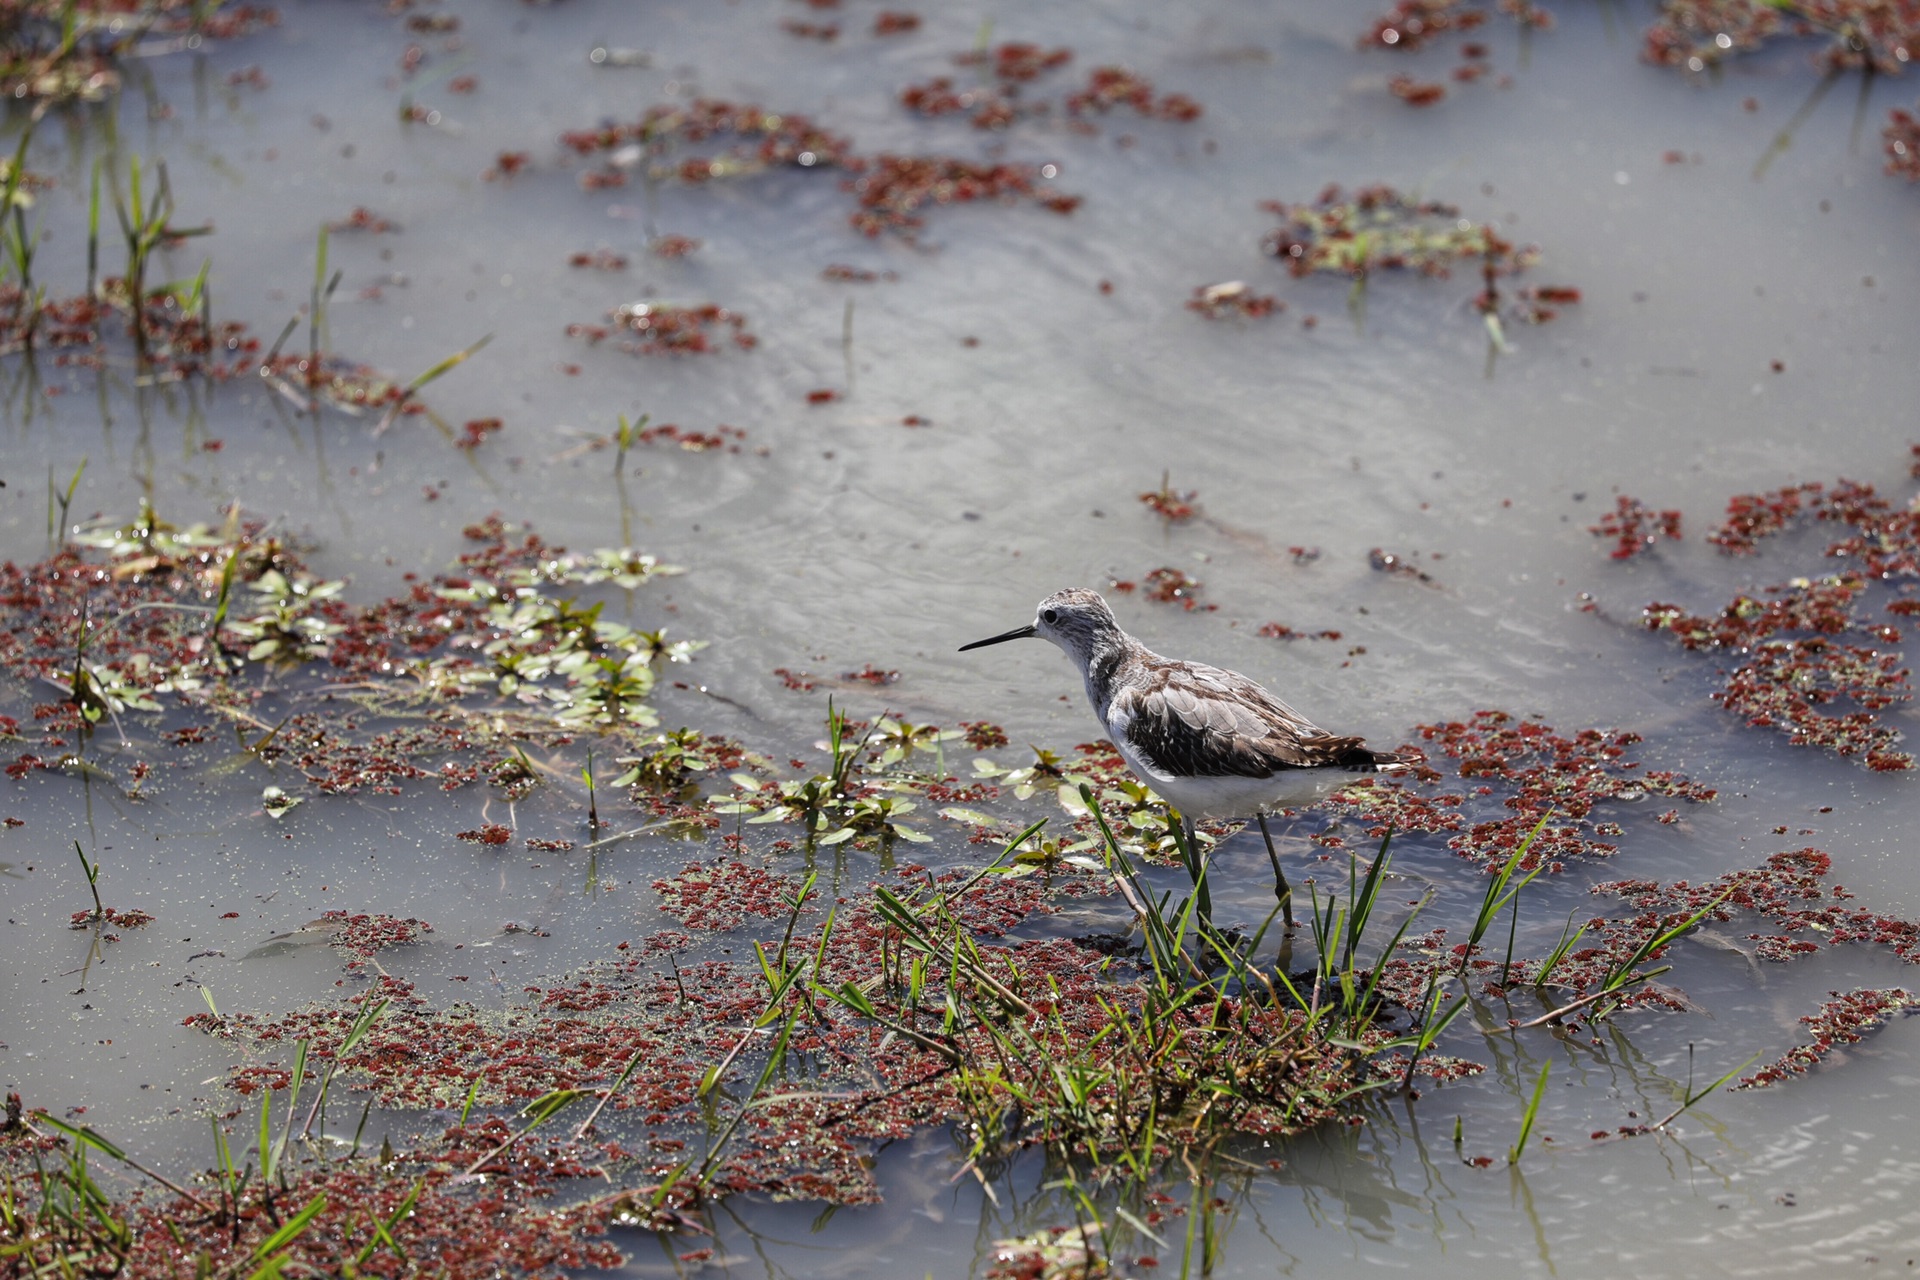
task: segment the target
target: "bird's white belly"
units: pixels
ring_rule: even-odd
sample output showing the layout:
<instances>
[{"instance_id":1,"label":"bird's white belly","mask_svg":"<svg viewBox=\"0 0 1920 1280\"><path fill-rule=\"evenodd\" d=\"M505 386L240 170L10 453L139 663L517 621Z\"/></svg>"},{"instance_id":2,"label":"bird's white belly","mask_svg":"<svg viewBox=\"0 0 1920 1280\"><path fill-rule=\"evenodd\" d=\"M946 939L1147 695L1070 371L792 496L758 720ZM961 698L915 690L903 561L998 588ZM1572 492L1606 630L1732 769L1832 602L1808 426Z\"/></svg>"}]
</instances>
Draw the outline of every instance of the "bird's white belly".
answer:
<instances>
[{"instance_id":1,"label":"bird's white belly","mask_svg":"<svg viewBox=\"0 0 1920 1280\"><path fill-rule=\"evenodd\" d=\"M1116 746L1133 771L1183 815L1195 820L1234 820L1251 818L1261 812L1310 804L1358 780L1361 775L1344 769L1319 768L1282 770L1265 778L1238 776L1173 776L1153 767L1137 755L1121 735L1115 735Z\"/></svg>"}]
</instances>

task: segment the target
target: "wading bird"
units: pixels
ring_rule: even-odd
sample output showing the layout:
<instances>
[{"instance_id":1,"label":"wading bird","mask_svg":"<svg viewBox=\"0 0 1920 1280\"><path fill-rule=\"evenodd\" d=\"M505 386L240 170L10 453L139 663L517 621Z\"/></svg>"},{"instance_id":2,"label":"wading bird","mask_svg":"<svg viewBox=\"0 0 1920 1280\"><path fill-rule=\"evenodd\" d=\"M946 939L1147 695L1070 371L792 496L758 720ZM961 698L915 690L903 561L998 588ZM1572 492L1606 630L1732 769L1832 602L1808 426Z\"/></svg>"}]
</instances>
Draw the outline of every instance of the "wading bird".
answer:
<instances>
[{"instance_id":1,"label":"wading bird","mask_svg":"<svg viewBox=\"0 0 1920 1280\"><path fill-rule=\"evenodd\" d=\"M1291 893L1265 819L1266 810L1311 804L1369 773L1406 771L1410 763L1397 754L1370 749L1360 737L1330 735L1243 674L1155 654L1121 629L1101 595L1072 587L1043 599L1032 624L962 646L962 652L1021 638L1041 637L1060 647L1080 668L1091 707L1128 765L1178 812L1191 850L1195 820L1257 820L1276 876L1275 893L1291 926Z\"/></svg>"}]
</instances>

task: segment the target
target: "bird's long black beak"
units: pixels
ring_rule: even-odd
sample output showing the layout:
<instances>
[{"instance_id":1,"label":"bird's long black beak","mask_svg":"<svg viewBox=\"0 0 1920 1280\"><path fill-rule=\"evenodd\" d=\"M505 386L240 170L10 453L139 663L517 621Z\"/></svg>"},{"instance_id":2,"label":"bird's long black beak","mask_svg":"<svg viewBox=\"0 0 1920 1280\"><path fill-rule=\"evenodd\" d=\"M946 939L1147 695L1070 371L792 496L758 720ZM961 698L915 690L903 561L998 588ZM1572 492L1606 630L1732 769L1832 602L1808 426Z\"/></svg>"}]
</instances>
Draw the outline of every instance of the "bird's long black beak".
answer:
<instances>
[{"instance_id":1,"label":"bird's long black beak","mask_svg":"<svg viewBox=\"0 0 1920 1280\"><path fill-rule=\"evenodd\" d=\"M976 641L960 647L959 651L962 652L1017 639L1034 637L1037 633L1036 625L1030 624L989 638Z\"/></svg>"}]
</instances>

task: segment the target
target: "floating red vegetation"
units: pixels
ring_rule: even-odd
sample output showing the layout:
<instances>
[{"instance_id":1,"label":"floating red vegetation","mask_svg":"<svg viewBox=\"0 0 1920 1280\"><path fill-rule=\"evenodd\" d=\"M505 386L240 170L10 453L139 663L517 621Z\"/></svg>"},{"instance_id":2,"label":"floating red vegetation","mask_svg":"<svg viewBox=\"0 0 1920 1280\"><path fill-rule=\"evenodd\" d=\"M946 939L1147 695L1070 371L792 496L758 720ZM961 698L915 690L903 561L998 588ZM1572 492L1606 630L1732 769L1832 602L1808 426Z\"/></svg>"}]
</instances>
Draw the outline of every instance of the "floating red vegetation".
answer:
<instances>
[{"instance_id":1,"label":"floating red vegetation","mask_svg":"<svg viewBox=\"0 0 1920 1280\"><path fill-rule=\"evenodd\" d=\"M1908 963L1920 963L1920 924L1841 904L1854 897L1838 884L1825 889L1822 883L1831 870L1831 858L1819 849L1805 848L1771 855L1763 866L1726 873L1699 886L1682 880L1669 885L1651 881L1628 880L1596 885L1594 891L1620 895L1641 909L1695 912L1711 904L1709 918L1726 922L1736 910L1764 916L1780 934L1748 933L1757 958L1780 963L1819 952L1820 947L1859 943L1884 947Z\"/></svg>"},{"instance_id":2,"label":"floating red vegetation","mask_svg":"<svg viewBox=\"0 0 1920 1280\"><path fill-rule=\"evenodd\" d=\"M1617 497L1615 510L1602 517L1599 522L1589 527L1589 532L1599 537L1614 539L1615 545L1609 556L1616 560L1628 559L1650 549L1661 538L1677 541L1682 538L1682 513L1677 510L1656 511L1646 506L1637 499L1623 494Z\"/></svg>"},{"instance_id":3,"label":"floating red vegetation","mask_svg":"<svg viewBox=\"0 0 1920 1280\"><path fill-rule=\"evenodd\" d=\"M262 1263L290 1275L337 1274L358 1256L358 1275L413 1275L420 1260L432 1259L432 1274L444 1280L491 1280L505 1274L556 1280L586 1268L611 1269L625 1264L625 1255L605 1238L610 1224L645 1225L666 1233L694 1225L678 1211L692 1194L675 1192L655 1207L649 1192L606 1193L559 1209L540 1204L563 1186L605 1174L599 1164L610 1154L588 1149L565 1154L549 1142L521 1144L509 1158L490 1164L485 1179L463 1177L463 1170L508 1139L513 1129L498 1117L453 1129L388 1158L293 1164L269 1190L257 1179L226 1194L208 1189L222 1174L210 1172L200 1191L143 1189L109 1211L97 1210L109 1229L87 1219L71 1231L45 1229L38 1195L62 1191L58 1172L41 1180L21 1169L12 1175L30 1213L10 1240L24 1274L77 1272L75 1259L85 1259L92 1273L152 1276L254 1274ZM43 1112L27 1115L28 1127L48 1125Z\"/></svg>"},{"instance_id":4,"label":"floating red vegetation","mask_svg":"<svg viewBox=\"0 0 1920 1280\"><path fill-rule=\"evenodd\" d=\"M955 56L955 63L965 66L987 66L995 79L1012 82L1027 82L1036 79L1043 73L1065 65L1073 56L1071 50L1061 47L1050 50L1034 44L1022 42L1005 42L988 51L975 51Z\"/></svg>"},{"instance_id":5,"label":"floating red vegetation","mask_svg":"<svg viewBox=\"0 0 1920 1280\"><path fill-rule=\"evenodd\" d=\"M500 846L509 842L513 834L511 828L500 824L486 824L476 829L456 833L456 838L465 842L489 846Z\"/></svg>"},{"instance_id":6,"label":"floating red vegetation","mask_svg":"<svg viewBox=\"0 0 1920 1280\"><path fill-rule=\"evenodd\" d=\"M1102 113L1124 106L1143 116L1189 124L1204 114L1201 105L1185 95L1176 93L1155 98L1152 83L1129 69L1117 66L1103 66L1093 69L1084 87L1068 95L1064 101L1068 112L1077 115L1091 111Z\"/></svg>"},{"instance_id":7,"label":"floating red vegetation","mask_svg":"<svg viewBox=\"0 0 1920 1280\"><path fill-rule=\"evenodd\" d=\"M1515 313L1530 323L1545 323L1557 317L1559 307L1579 304L1583 298L1580 289L1568 286L1549 285L1523 286L1515 291L1516 303Z\"/></svg>"},{"instance_id":8,"label":"floating red vegetation","mask_svg":"<svg viewBox=\"0 0 1920 1280\"><path fill-rule=\"evenodd\" d=\"M1920 52L1920 7L1911 0L1682 0L1663 0L1659 18L1644 34L1643 55L1648 61L1699 73L1736 55L1752 52L1777 39L1819 39L1813 61L1824 72L1860 71L1899 76Z\"/></svg>"},{"instance_id":9,"label":"floating red vegetation","mask_svg":"<svg viewBox=\"0 0 1920 1280\"><path fill-rule=\"evenodd\" d=\"M1196 287L1186 304L1187 309L1198 312L1210 319L1222 319L1236 316L1249 319L1265 317L1285 310L1286 304L1269 295L1256 294L1242 281L1234 280Z\"/></svg>"},{"instance_id":10,"label":"floating red vegetation","mask_svg":"<svg viewBox=\"0 0 1920 1280\"><path fill-rule=\"evenodd\" d=\"M1889 122L1883 130L1883 145L1887 158L1886 172L1890 175L1903 176L1912 181L1920 181L1920 117L1913 112L1900 108L1892 108L1889 113Z\"/></svg>"},{"instance_id":11,"label":"floating red vegetation","mask_svg":"<svg viewBox=\"0 0 1920 1280\"><path fill-rule=\"evenodd\" d=\"M468 450L477 449L487 438L503 428L503 421L496 417L470 420L464 424L461 434L455 441L456 447Z\"/></svg>"},{"instance_id":12,"label":"floating red vegetation","mask_svg":"<svg viewBox=\"0 0 1920 1280\"><path fill-rule=\"evenodd\" d=\"M876 15L871 34L877 37L882 37L907 34L918 30L921 25L921 19L918 14L908 11L888 11L884 10Z\"/></svg>"},{"instance_id":13,"label":"floating red vegetation","mask_svg":"<svg viewBox=\"0 0 1920 1280\"><path fill-rule=\"evenodd\" d=\"M847 165L853 158L849 140L822 129L803 114L773 112L757 105L702 98L685 104L663 104L650 107L636 121L561 134L561 144L580 156L608 156L617 164L648 162L652 176L696 183L753 173L776 167L816 168ZM729 143L725 150L712 154L686 154L674 160L674 152L715 142ZM619 185L625 179L618 167L602 172L602 185Z\"/></svg>"},{"instance_id":14,"label":"floating red vegetation","mask_svg":"<svg viewBox=\"0 0 1920 1280\"><path fill-rule=\"evenodd\" d=\"M679 235L663 235L651 241L648 246L649 252L658 258L669 259L684 257L698 250L704 244L700 239Z\"/></svg>"},{"instance_id":15,"label":"floating red vegetation","mask_svg":"<svg viewBox=\"0 0 1920 1280\"><path fill-rule=\"evenodd\" d=\"M992 82L958 85L953 77L943 76L904 89L901 104L918 115L933 117L966 113L977 129L1005 128L1024 118L1049 115L1057 108L1054 100L1028 94L1029 84L1072 59L1066 48L1048 50L1036 45L1016 42L1003 44L988 52L973 52L953 58L961 66L986 66ZM1072 117L1106 113L1116 108L1129 108L1141 116L1187 124L1201 117L1204 108L1187 95L1174 93L1156 97L1152 82L1128 68L1109 65L1092 69L1084 86L1065 95L1056 105ZM1091 131L1092 125L1076 124L1081 131Z\"/></svg>"},{"instance_id":16,"label":"floating red vegetation","mask_svg":"<svg viewBox=\"0 0 1920 1280\"><path fill-rule=\"evenodd\" d=\"M1739 1081L1735 1089L1761 1088L1809 1071L1848 1045L1859 1042L1866 1034L1889 1023L1895 1017L1920 1011L1920 998L1902 988L1858 989L1844 993L1834 991L1816 1014L1802 1016L1800 1021L1809 1027L1814 1037L1809 1043L1798 1046Z\"/></svg>"},{"instance_id":17,"label":"floating red vegetation","mask_svg":"<svg viewBox=\"0 0 1920 1280\"><path fill-rule=\"evenodd\" d=\"M719 423L711 432L701 432L667 423L644 428L636 434L637 441L646 444L664 443L676 445L687 452L725 451L735 453L741 452L740 442L747 438L746 430Z\"/></svg>"},{"instance_id":18,"label":"floating red vegetation","mask_svg":"<svg viewBox=\"0 0 1920 1280\"><path fill-rule=\"evenodd\" d=\"M1430 278L1447 278L1457 266L1479 271L1483 290L1474 300L1474 308L1496 328L1502 313L1529 324L1543 322L1556 316L1555 306L1579 301L1579 290L1564 286L1519 291L1512 306L1503 305L1500 281L1522 275L1541 260L1538 247L1515 245L1492 226L1463 219L1455 206L1436 201L1417 199L1386 185L1363 186L1350 194L1331 184L1310 203L1263 202L1260 207L1282 219L1282 225L1262 238L1266 253L1284 260L1294 277L1325 272L1363 281L1380 270L1407 271Z\"/></svg>"},{"instance_id":19,"label":"floating red vegetation","mask_svg":"<svg viewBox=\"0 0 1920 1280\"><path fill-rule=\"evenodd\" d=\"M431 926L424 921L412 918L402 919L381 914L352 914L343 910L325 912L320 920L334 924L330 945L362 959L369 958L388 948L411 945L419 941L421 935L432 932Z\"/></svg>"},{"instance_id":20,"label":"floating red vegetation","mask_svg":"<svg viewBox=\"0 0 1920 1280\"><path fill-rule=\"evenodd\" d=\"M1597 807L1655 796L1707 804L1718 793L1672 772L1644 769L1627 755L1642 739L1632 732L1590 728L1563 735L1547 725L1487 709L1467 720L1417 726L1422 761L1416 773L1424 787L1445 786L1439 766L1450 765L1459 789L1431 794L1401 784L1380 782L1348 789L1327 802L1332 810L1346 809L1367 823L1368 835L1378 840L1389 828L1397 832L1454 832L1448 846L1458 855L1492 867L1504 864L1544 816L1554 815L1534 840L1522 865L1529 870L1544 863L1556 871L1570 857L1608 857L1617 851L1618 826L1594 815ZM1465 811L1468 793L1485 798L1505 793L1497 808L1503 815L1470 823Z\"/></svg>"},{"instance_id":21,"label":"floating red vegetation","mask_svg":"<svg viewBox=\"0 0 1920 1280\"><path fill-rule=\"evenodd\" d=\"M1193 519L1197 513L1195 502L1198 496L1198 491L1178 492L1171 490L1168 478L1163 476L1163 483L1160 489L1139 494L1137 499L1168 523L1180 523Z\"/></svg>"},{"instance_id":22,"label":"floating red vegetation","mask_svg":"<svg viewBox=\"0 0 1920 1280\"><path fill-rule=\"evenodd\" d=\"M728 861L709 864L691 862L676 877L654 881L652 887L661 896L661 910L693 929L728 931L738 928L749 918L780 919L793 913L792 898L798 883L741 862Z\"/></svg>"},{"instance_id":23,"label":"floating red vegetation","mask_svg":"<svg viewBox=\"0 0 1920 1280\"><path fill-rule=\"evenodd\" d=\"M988 721L962 721L961 726L965 740L973 749L982 751L1007 745L1009 740L1003 728Z\"/></svg>"},{"instance_id":24,"label":"floating red vegetation","mask_svg":"<svg viewBox=\"0 0 1920 1280\"><path fill-rule=\"evenodd\" d=\"M1440 83L1418 81L1406 74L1398 74L1389 79L1388 89L1393 95L1409 105L1418 108L1430 107L1442 101L1446 95L1446 88Z\"/></svg>"},{"instance_id":25,"label":"floating red vegetation","mask_svg":"<svg viewBox=\"0 0 1920 1280\"><path fill-rule=\"evenodd\" d=\"M1376 547L1368 551L1369 567L1375 571L1408 578L1426 584L1434 583L1433 577L1413 563L1411 557L1399 555Z\"/></svg>"},{"instance_id":26,"label":"floating red vegetation","mask_svg":"<svg viewBox=\"0 0 1920 1280\"><path fill-rule=\"evenodd\" d=\"M1732 871L1702 884L1626 880L1595 885L1593 892L1626 898L1633 915L1588 919L1553 961L1497 962L1489 958L1468 958L1481 974L1501 973L1486 989L1491 996L1516 986L1548 984L1585 993L1611 986L1633 966L1655 961L1700 922L1728 922L1740 914L1763 916L1783 934L1748 933L1753 958L1782 963L1819 953L1824 945L1863 944L1884 947L1908 963L1920 963L1920 924L1838 904L1852 897L1838 886L1822 889L1832 861L1824 852L1809 848L1772 855L1762 867ZM1897 989L1892 992L1858 991L1829 1004L1819 1015L1801 1019L1817 1029L1815 1044L1799 1047L1743 1082L1741 1088L1768 1083L1812 1065L1838 1045L1859 1039L1858 1031L1877 1025L1888 1013L1905 1011L1920 1003ZM1622 988L1616 1008L1655 1007L1678 1011L1692 1008L1682 992L1649 983ZM1667 942L1648 951L1644 948L1665 936ZM1583 938L1597 944L1570 949ZM1450 954L1461 957L1466 948L1455 947ZM1647 1132L1643 1127L1620 1132Z\"/></svg>"},{"instance_id":27,"label":"floating red vegetation","mask_svg":"<svg viewBox=\"0 0 1920 1280\"><path fill-rule=\"evenodd\" d=\"M155 918L152 914L136 909L123 910L107 907L96 913L92 911L74 912L71 917L70 928L78 930L88 928L102 922L121 928L138 928L151 923Z\"/></svg>"},{"instance_id":28,"label":"floating red vegetation","mask_svg":"<svg viewBox=\"0 0 1920 1280\"><path fill-rule=\"evenodd\" d=\"M1376 20L1359 42L1361 48L1374 47L1409 52L1420 49L1433 40L1444 35L1476 29L1487 20L1485 9L1471 7L1459 0L1400 0L1392 10Z\"/></svg>"},{"instance_id":29,"label":"floating red vegetation","mask_svg":"<svg viewBox=\"0 0 1920 1280\"><path fill-rule=\"evenodd\" d=\"M843 264L831 264L820 273L823 279L838 283L871 283L883 280L890 281L898 279L897 273L891 271L879 272Z\"/></svg>"},{"instance_id":30,"label":"floating red vegetation","mask_svg":"<svg viewBox=\"0 0 1920 1280\"><path fill-rule=\"evenodd\" d=\"M780 27L789 34L800 38L828 42L836 40L840 34L841 29L838 24L820 24L803 22L796 20L783 20Z\"/></svg>"},{"instance_id":31,"label":"floating red vegetation","mask_svg":"<svg viewBox=\"0 0 1920 1280\"><path fill-rule=\"evenodd\" d=\"M846 179L843 187L855 194L859 207L850 219L857 230L873 238L889 231L907 235L924 225L924 208L988 200L1011 205L1025 200L1060 215L1070 214L1081 203L1081 197L1067 195L1044 183L1043 178L1051 176L1054 167L1015 163L980 164L955 158L882 154L867 164L857 177Z\"/></svg>"},{"instance_id":32,"label":"floating red vegetation","mask_svg":"<svg viewBox=\"0 0 1920 1280\"><path fill-rule=\"evenodd\" d=\"M634 335L614 344L630 354L710 354L719 350L715 339L727 334L738 348L753 349L758 339L746 330L746 317L711 303L686 306L641 302L622 305L608 313L612 326L567 325L566 336L582 338L594 345L615 334Z\"/></svg>"},{"instance_id":33,"label":"floating red vegetation","mask_svg":"<svg viewBox=\"0 0 1920 1280\"><path fill-rule=\"evenodd\" d=\"M575 847L575 842L568 839L527 837L524 842L527 848L537 851L546 852L564 852L569 851Z\"/></svg>"},{"instance_id":34,"label":"floating red vegetation","mask_svg":"<svg viewBox=\"0 0 1920 1280\"><path fill-rule=\"evenodd\" d=\"M149 376L168 382L197 379L221 383L258 372L271 380L280 370L260 366L260 343L239 322L221 322L209 330L203 292L182 283L154 289L113 276L100 280L97 297L48 298L37 287L30 298L16 282L0 283L0 356L35 350L50 353L53 367L103 368L118 352L109 353L108 344L122 321L133 361L147 365ZM143 299L139 307L132 303L136 293ZM304 370L308 360L302 356L297 361Z\"/></svg>"},{"instance_id":35,"label":"floating red vegetation","mask_svg":"<svg viewBox=\"0 0 1920 1280\"><path fill-rule=\"evenodd\" d=\"M1737 656L1714 699L1752 725L1786 732L1794 744L1823 747L1882 772L1912 768L1912 756L1894 749L1902 734L1876 714L1911 699L1909 676L1899 652L1880 647L1901 642L1899 628L1860 616L1857 611L1875 580L1920 576L1920 514L1882 498L1872 487L1843 479L1830 486L1811 481L1769 493L1734 496L1726 520L1707 537L1725 553L1752 554L1760 541L1808 519L1847 527L1851 534L1825 547L1826 560L1849 562L1856 568L1814 579L1802 578L1737 595L1715 614L1701 616L1675 604L1652 602L1642 611L1646 628L1667 632L1690 650ZM1886 606L1897 617L1914 612L1905 600L1892 600Z\"/></svg>"},{"instance_id":36,"label":"floating red vegetation","mask_svg":"<svg viewBox=\"0 0 1920 1280\"><path fill-rule=\"evenodd\" d=\"M809 391L806 395L806 400L809 405L823 405L832 403L840 399L841 395L838 390L830 388L820 388Z\"/></svg>"},{"instance_id":37,"label":"floating red vegetation","mask_svg":"<svg viewBox=\"0 0 1920 1280\"><path fill-rule=\"evenodd\" d=\"M1205 584L1172 567L1160 567L1148 572L1139 587L1143 597L1154 602L1179 605L1184 610L1210 612L1217 610L1217 605L1203 602L1198 598ZM1116 590L1133 591L1133 585L1115 581L1113 585Z\"/></svg>"},{"instance_id":38,"label":"floating red vegetation","mask_svg":"<svg viewBox=\"0 0 1920 1280\"><path fill-rule=\"evenodd\" d=\"M484 173L483 178L487 181L508 181L532 167L532 158L530 153L522 151L515 152L502 152L497 155L494 165Z\"/></svg>"},{"instance_id":39,"label":"floating red vegetation","mask_svg":"<svg viewBox=\"0 0 1920 1280\"><path fill-rule=\"evenodd\" d=\"M1398 253L1389 253L1384 246L1355 244L1359 238L1351 228L1358 219L1380 212L1394 218L1455 218L1458 208L1435 201L1413 201L1387 186L1362 187L1348 200L1339 186L1327 186L1310 206L1267 201L1262 207L1285 220L1286 226L1267 235L1262 247L1271 255L1285 259L1291 273L1297 277L1328 268L1356 276L1377 266L1394 267L1410 266L1428 275L1447 275L1453 261L1471 254L1457 251L1443 255L1429 253L1415 260Z\"/></svg>"},{"instance_id":40,"label":"floating red vegetation","mask_svg":"<svg viewBox=\"0 0 1920 1280\"><path fill-rule=\"evenodd\" d=\"M1757 550L1757 540L1778 533L1793 524L1804 513L1820 509L1824 502L1824 485L1819 482L1808 482L1797 486L1788 486L1772 493L1737 495L1729 500L1726 521L1707 534L1707 540L1728 554L1750 554Z\"/></svg>"},{"instance_id":41,"label":"floating red vegetation","mask_svg":"<svg viewBox=\"0 0 1920 1280\"><path fill-rule=\"evenodd\" d=\"M372 234L382 234L401 230L397 224L364 207L357 207L345 218L329 222L325 225L330 232L364 232Z\"/></svg>"},{"instance_id":42,"label":"floating red vegetation","mask_svg":"<svg viewBox=\"0 0 1920 1280\"><path fill-rule=\"evenodd\" d=\"M934 118L970 111L975 128L1004 127L1019 118L1015 105L1002 94L984 86L958 87L953 77L941 76L925 82L908 86L901 94L900 101L906 109L924 117Z\"/></svg>"},{"instance_id":43,"label":"floating red vegetation","mask_svg":"<svg viewBox=\"0 0 1920 1280\"><path fill-rule=\"evenodd\" d=\"M842 679L853 682L865 683L878 688L895 683L901 678L898 670L881 669L868 662L861 670L842 673Z\"/></svg>"},{"instance_id":44,"label":"floating red vegetation","mask_svg":"<svg viewBox=\"0 0 1920 1280\"><path fill-rule=\"evenodd\" d=\"M1343 633L1337 630L1322 630L1315 632L1301 630L1276 622L1268 622L1259 628L1257 634L1266 638L1285 640L1294 640L1301 639L1335 641L1342 639Z\"/></svg>"},{"instance_id":45,"label":"floating red vegetation","mask_svg":"<svg viewBox=\"0 0 1920 1280\"><path fill-rule=\"evenodd\" d=\"M625 256L603 247L591 252L577 252L569 256L569 265L576 268L587 268L605 271L625 270L630 262Z\"/></svg>"},{"instance_id":46,"label":"floating red vegetation","mask_svg":"<svg viewBox=\"0 0 1920 1280\"><path fill-rule=\"evenodd\" d=\"M792 670L784 667L774 669L773 674L780 677L786 689L797 692L811 692L816 686L812 673Z\"/></svg>"},{"instance_id":47,"label":"floating red vegetation","mask_svg":"<svg viewBox=\"0 0 1920 1280\"><path fill-rule=\"evenodd\" d=\"M99 103L122 85L121 63L127 59L199 47L200 42L237 40L278 24L278 11L266 5L234 4L211 12L188 0L159 0L133 7L122 0L90 0L83 4L35 2L10 6L5 31L0 32L0 93L8 98L60 103Z\"/></svg>"}]
</instances>

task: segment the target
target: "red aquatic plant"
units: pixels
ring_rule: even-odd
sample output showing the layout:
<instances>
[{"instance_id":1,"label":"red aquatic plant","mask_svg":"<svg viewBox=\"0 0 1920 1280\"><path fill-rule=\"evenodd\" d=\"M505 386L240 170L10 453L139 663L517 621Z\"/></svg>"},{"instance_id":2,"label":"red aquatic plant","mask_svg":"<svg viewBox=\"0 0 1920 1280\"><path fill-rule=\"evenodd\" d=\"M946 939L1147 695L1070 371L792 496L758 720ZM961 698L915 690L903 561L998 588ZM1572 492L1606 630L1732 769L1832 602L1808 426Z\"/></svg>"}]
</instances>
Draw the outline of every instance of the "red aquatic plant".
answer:
<instances>
[{"instance_id":1,"label":"red aquatic plant","mask_svg":"<svg viewBox=\"0 0 1920 1280\"><path fill-rule=\"evenodd\" d=\"M1625 494L1617 496L1615 510L1605 515L1595 524L1589 527L1589 532L1599 537L1612 539L1615 545L1610 553L1611 559L1622 560L1650 550L1659 539L1678 541L1682 536L1682 514L1677 510L1655 510Z\"/></svg>"},{"instance_id":2,"label":"red aquatic plant","mask_svg":"<svg viewBox=\"0 0 1920 1280\"><path fill-rule=\"evenodd\" d=\"M1441 36L1477 29L1487 20L1487 11L1459 0L1399 0L1392 10L1376 19L1359 41L1361 48L1372 47L1406 52L1417 51Z\"/></svg>"},{"instance_id":3,"label":"red aquatic plant","mask_svg":"<svg viewBox=\"0 0 1920 1280\"><path fill-rule=\"evenodd\" d=\"M1802 1016L1799 1021L1808 1027L1813 1037L1807 1044L1799 1045L1740 1080L1735 1089L1761 1088L1809 1071L1894 1018L1920 1011L1920 998L1900 987L1833 992L1816 1014Z\"/></svg>"},{"instance_id":4,"label":"red aquatic plant","mask_svg":"<svg viewBox=\"0 0 1920 1280\"><path fill-rule=\"evenodd\" d=\"M1920 114L1901 108L1892 108L1889 113L1889 122L1883 130L1883 144L1887 159L1886 171L1891 175L1903 176L1912 181L1920 181Z\"/></svg>"}]
</instances>

